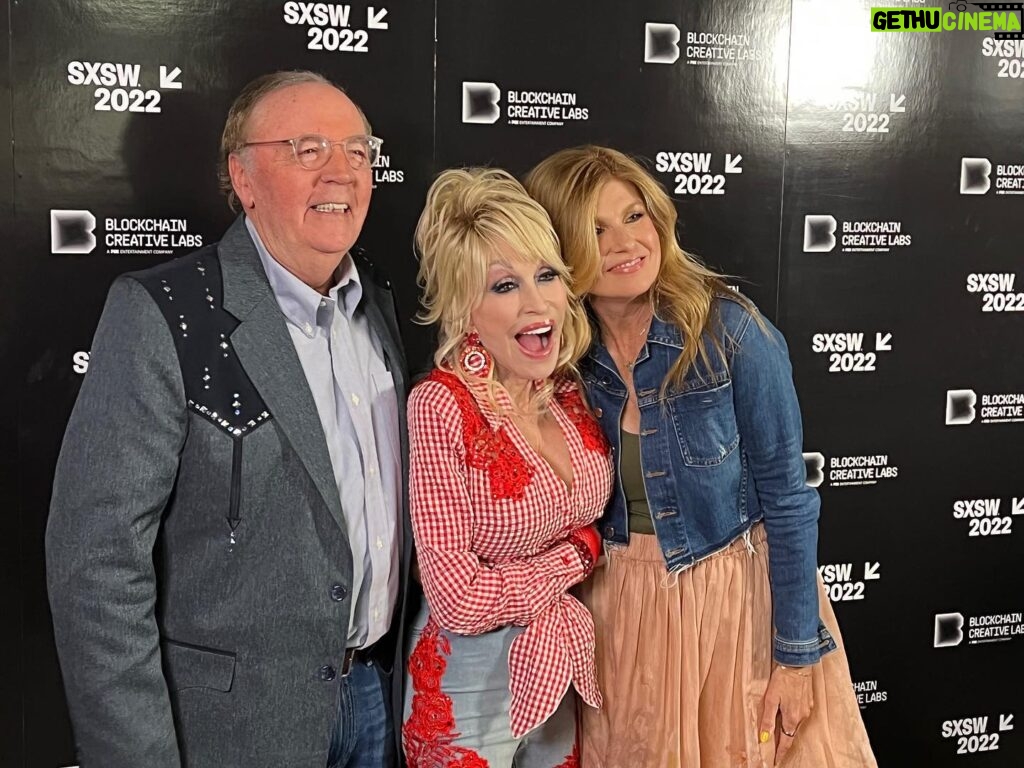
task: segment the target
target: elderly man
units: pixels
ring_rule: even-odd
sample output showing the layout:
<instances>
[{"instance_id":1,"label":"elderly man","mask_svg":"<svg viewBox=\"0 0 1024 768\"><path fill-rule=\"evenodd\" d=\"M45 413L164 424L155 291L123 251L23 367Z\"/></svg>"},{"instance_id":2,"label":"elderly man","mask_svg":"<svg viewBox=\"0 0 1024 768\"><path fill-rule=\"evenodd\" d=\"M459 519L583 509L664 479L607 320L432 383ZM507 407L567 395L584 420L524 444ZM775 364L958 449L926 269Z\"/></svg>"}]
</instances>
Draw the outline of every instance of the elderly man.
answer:
<instances>
[{"instance_id":1,"label":"elderly man","mask_svg":"<svg viewBox=\"0 0 1024 768\"><path fill-rule=\"evenodd\" d=\"M80 759L84 768L392 766L396 760L402 671L391 675L399 651L411 541L404 508L406 375L391 293L354 246L367 213L379 147L360 109L340 89L313 72L282 72L253 80L231 106L222 141L222 187L244 210L218 245L114 281L93 344L89 370L68 427L58 464L47 534L48 583L57 643Z\"/></svg>"}]
</instances>

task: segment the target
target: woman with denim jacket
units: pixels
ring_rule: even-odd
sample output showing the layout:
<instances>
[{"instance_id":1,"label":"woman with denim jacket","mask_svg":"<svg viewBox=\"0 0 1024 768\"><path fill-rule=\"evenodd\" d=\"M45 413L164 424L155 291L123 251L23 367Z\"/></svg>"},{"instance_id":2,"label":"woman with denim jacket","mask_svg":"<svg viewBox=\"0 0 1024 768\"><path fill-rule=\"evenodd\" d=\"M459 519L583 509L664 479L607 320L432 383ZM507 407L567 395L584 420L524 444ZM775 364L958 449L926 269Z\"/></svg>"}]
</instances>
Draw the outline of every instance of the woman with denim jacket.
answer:
<instances>
[{"instance_id":1,"label":"woman with denim jacket","mask_svg":"<svg viewBox=\"0 0 1024 768\"><path fill-rule=\"evenodd\" d=\"M581 737L584 768L629 766L839 768L876 767L856 701L835 618L816 571L818 494L805 484L801 421L785 340L752 303L680 248L675 238L676 208L662 187L634 160L615 150L590 146L560 151L540 163L527 177L526 188L550 212L579 295L585 297L597 340L579 365L590 404L613 448L617 471L613 497L599 524L606 543L607 562L584 587L584 597L595 618L598 678L604 697L603 709L583 711Z\"/></svg>"}]
</instances>

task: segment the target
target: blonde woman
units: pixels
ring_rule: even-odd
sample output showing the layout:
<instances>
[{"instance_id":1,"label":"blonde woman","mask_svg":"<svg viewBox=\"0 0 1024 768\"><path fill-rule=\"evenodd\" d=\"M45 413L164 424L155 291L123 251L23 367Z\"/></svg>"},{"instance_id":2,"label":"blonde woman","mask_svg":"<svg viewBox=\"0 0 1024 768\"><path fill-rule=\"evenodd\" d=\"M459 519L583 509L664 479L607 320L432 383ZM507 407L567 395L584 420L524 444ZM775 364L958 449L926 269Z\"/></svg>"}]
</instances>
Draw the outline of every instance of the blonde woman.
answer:
<instances>
[{"instance_id":1,"label":"blonde woman","mask_svg":"<svg viewBox=\"0 0 1024 768\"><path fill-rule=\"evenodd\" d=\"M722 768L784 765L788 768L859 768L876 765L862 724L834 615L820 588L816 570L818 495L805 485L801 420L784 339L752 304L682 250L675 239L676 210L664 190L637 162L617 151L597 146L560 151L539 164L527 178L527 188L550 212L579 295L584 296L596 329L595 343L580 365L586 392L616 455L617 475L612 501L599 524L610 555L588 585L585 597L597 624L597 665L605 707L582 713L583 765L589 768L647 767Z\"/></svg>"},{"instance_id":2,"label":"blonde woman","mask_svg":"<svg viewBox=\"0 0 1024 768\"><path fill-rule=\"evenodd\" d=\"M573 364L589 346L590 335L583 308L567 289L569 277L547 214L507 172L494 169L447 170L433 183L416 231L425 322L437 323L440 341L432 374L412 391L409 403L411 516L426 604L413 625L403 740L409 766L574 768L577 763L574 689L591 708L600 704L593 659L593 625L589 612L567 591L589 575L600 553L600 537L592 523L601 514L612 487L608 444L581 400Z\"/></svg>"}]
</instances>

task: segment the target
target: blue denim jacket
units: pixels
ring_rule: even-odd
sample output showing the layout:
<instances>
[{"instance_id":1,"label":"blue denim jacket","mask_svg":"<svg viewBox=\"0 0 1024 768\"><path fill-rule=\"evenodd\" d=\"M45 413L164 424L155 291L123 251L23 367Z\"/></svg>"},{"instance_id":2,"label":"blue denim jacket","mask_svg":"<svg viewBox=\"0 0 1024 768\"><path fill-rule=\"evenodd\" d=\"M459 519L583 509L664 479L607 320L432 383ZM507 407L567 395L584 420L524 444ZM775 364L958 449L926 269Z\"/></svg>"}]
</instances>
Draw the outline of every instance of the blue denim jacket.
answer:
<instances>
[{"instance_id":1,"label":"blue denim jacket","mask_svg":"<svg viewBox=\"0 0 1024 768\"><path fill-rule=\"evenodd\" d=\"M818 614L817 557L817 525L820 497L807 485L802 450L802 426L786 345L781 333L765 320L769 333L764 333L745 308L729 296L716 297L705 337L712 362L710 368L697 359L680 388L670 387L662 401L659 389L685 343L678 328L655 317L632 373L640 411L640 444L645 486L655 529L669 571L681 570L724 548L763 519L769 543L769 563L774 609L774 658L781 664L802 665L813 663L837 646ZM618 457L619 429L627 391L606 348L598 342L579 365L589 400ZM598 524L606 541L628 543L627 506L618 473L612 500ZM726 357L716 352L708 333L716 333Z\"/></svg>"}]
</instances>

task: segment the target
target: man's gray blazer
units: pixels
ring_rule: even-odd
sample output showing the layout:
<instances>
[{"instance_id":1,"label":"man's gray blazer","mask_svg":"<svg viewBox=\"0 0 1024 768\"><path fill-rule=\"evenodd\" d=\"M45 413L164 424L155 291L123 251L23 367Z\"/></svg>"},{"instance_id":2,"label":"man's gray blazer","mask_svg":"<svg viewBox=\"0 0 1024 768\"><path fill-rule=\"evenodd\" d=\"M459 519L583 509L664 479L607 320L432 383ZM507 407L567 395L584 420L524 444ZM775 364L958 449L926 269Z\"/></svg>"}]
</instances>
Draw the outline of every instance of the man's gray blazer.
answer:
<instances>
[{"instance_id":1,"label":"man's gray blazer","mask_svg":"<svg viewBox=\"0 0 1024 768\"><path fill-rule=\"evenodd\" d=\"M82 768L136 768L325 767L351 608L352 556L323 429L297 354L242 216L218 244L146 271L122 276L113 284L92 345L90 365L66 433L56 473L46 539L48 587L66 692ZM391 293L361 256L355 258L364 290L361 306L381 342L398 394L403 465L406 460L405 403L408 382ZM388 641L400 650L412 535L404 514L400 596ZM397 731L402 704L400 664L392 682Z\"/></svg>"}]
</instances>

